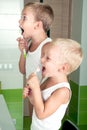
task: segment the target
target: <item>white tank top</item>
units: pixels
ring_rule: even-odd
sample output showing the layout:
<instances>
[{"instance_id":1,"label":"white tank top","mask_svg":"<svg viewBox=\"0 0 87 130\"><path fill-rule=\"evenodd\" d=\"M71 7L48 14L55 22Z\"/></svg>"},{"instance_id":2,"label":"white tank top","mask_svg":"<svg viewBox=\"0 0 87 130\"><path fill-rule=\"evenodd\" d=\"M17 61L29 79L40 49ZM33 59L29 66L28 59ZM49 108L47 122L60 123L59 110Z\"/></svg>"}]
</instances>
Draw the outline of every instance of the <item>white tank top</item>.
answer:
<instances>
[{"instance_id":1,"label":"white tank top","mask_svg":"<svg viewBox=\"0 0 87 130\"><path fill-rule=\"evenodd\" d=\"M37 70L38 65L40 65L41 51L42 46L48 42L52 41L51 38L46 38L38 47L35 51L32 52L28 51L26 58L26 77L27 79L29 75L33 72L35 72L36 68ZM42 76L41 77L41 73L38 73L37 75L40 80L41 80Z\"/></svg>"},{"instance_id":2,"label":"white tank top","mask_svg":"<svg viewBox=\"0 0 87 130\"><path fill-rule=\"evenodd\" d=\"M33 115L32 119L31 130L59 130L59 129L61 126L61 122L65 114L67 107L69 103L70 99L69 100L66 104L62 104L57 110L57 111L48 117L44 119L41 120L37 118L36 114L35 113L34 108L33 111ZM59 88L66 87L69 89L70 89L70 86L68 82L62 82L64 83L60 83L44 90L43 89L42 94L43 100L47 100L55 90Z\"/></svg>"}]
</instances>

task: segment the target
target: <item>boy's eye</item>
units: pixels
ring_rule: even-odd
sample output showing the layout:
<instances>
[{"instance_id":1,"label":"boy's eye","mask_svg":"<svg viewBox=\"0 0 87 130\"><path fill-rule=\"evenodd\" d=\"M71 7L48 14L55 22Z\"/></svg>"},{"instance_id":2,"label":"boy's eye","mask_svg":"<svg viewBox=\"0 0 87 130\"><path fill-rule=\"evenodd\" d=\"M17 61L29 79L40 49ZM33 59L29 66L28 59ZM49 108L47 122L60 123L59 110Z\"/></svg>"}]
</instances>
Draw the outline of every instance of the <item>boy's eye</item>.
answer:
<instances>
[{"instance_id":1,"label":"boy's eye","mask_svg":"<svg viewBox=\"0 0 87 130\"><path fill-rule=\"evenodd\" d=\"M50 60L50 58L48 57L45 59Z\"/></svg>"},{"instance_id":2,"label":"boy's eye","mask_svg":"<svg viewBox=\"0 0 87 130\"><path fill-rule=\"evenodd\" d=\"M28 19L26 15L22 15L21 18L22 22L23 21Z\"/></svg>"},{"instance_id":3,"label":"boy's eye","mask_svg":"<svg viewBox=\"0 0 87 130\"><path fill-rule=\"evenodd\" d=\"M44 56L44 53L41 53L41 58L45 57Z\"/></svg>"}]
</instances>

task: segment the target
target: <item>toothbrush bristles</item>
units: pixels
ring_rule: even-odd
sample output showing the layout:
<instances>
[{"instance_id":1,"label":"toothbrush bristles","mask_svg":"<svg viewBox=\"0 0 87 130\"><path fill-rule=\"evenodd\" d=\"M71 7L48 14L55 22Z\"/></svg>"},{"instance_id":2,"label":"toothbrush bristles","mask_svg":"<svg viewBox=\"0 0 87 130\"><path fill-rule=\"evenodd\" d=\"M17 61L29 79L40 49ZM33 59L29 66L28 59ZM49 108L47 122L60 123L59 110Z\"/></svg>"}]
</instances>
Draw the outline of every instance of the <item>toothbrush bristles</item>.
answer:
<instances>
[{"instance_id":1,"label":"toothbrush bristles","mask_svg":"<svg viewBox=\"0 0 87 130\"><path fill-rule=\"evenodd\" d=\"M37 67L36 71L34 72L35 74L40 71L40 67Z\"/></svg>"}]
</instances>

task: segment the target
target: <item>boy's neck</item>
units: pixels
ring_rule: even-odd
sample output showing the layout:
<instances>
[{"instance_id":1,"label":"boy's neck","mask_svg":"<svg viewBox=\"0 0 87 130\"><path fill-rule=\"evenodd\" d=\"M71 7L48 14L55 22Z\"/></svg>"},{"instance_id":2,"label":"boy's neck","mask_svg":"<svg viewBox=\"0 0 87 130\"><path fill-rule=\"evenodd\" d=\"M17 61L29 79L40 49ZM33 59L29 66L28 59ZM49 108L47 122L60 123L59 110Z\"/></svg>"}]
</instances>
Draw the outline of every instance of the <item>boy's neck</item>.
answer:
<instances>
[{"instance_id":1,"label":"boy's neck","mask_svg":"<svg viewBox=\"0 0 87 130\"><path fill-rule=\"evenodd\" d=\"M33 39L32 37L32 44L38 44L38 45L47 38L47 35L46 34L42 35L41 34L37 36L36 35Z\"/></svg>"},{"instance_id":2,"label":"boy's neck","mask_svg":"<svg viewBox=\"0 0 87 130\"><path fill-rule=\"evenodd\" d=\"M50 77L47 79L51 82L56 83L54 84L64 82L68 82L67 76L62 76L64 77Z\"/></svg>"},{"instance_id":3,"label":"boy's neck","mask_svg":"<svg viewBox=\"0 0 87 130\"><path fill-rule=\"evenodd\" d=\"M65 82L68 82L68 80L66 76L64 77L66 78L61 78L61 79L57 77L49 77L45 79L44 77L43 80L41 82L41 90L43 90L47 88L51 87L57 84Z\"/></svg>"},{"instance_id":4,"label":"boy's neck","mask_svg":"<svg viewBox=\"0 0 87 130\"><path fill-rule=\"evenodd\" d=\"M46 36L43 37L39 36L39 38L33 39L31 40L31 44L29 50L32 51L36 50L37 48L41 43L42 42L48 37Z\"/></svg>"}]
</instances>

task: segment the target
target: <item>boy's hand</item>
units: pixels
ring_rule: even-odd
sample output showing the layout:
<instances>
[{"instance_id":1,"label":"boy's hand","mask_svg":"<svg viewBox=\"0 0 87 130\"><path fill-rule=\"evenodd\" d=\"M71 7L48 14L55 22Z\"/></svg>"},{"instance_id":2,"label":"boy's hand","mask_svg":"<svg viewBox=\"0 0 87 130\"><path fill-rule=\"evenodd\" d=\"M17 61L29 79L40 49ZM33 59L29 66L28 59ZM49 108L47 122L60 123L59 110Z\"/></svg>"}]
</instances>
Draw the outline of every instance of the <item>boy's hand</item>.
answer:
<instances>
[{"instance_id":1,"label":"boy's hand","mask_svg":"<svg viewBox=\"0 0 87 130\"><path fill-rule=\"evenodd\" d=\"M29 87L25 86L27 87L24 87L23 92L23 97L25 98L29 96Z\"/></svg>"},{"instance_id":2,"label":"boy's hand","mask_svg":"<svg viewBox=\"0 0 87 130\"><path fill-rule=\"evenodd\" d=\"M26 85L24 88L23 93L23 97L25 98L31 96L32 92L33 91L34 91L40 87L39 81L38 78L35 73L32 73L27 80Z\"/></svg>"},{"instance_id":3,"label":"boy's hand","mask_svg":"<svg viewBox=\"0 0 87 130\"><path fill-rule=\"evenodd\" d=\"M37 76L35 73L32 73L29 77L27 81L27 85L29 85L29 87L32 91L38 88L39 86L40 88L40 84Z\"/></svg>"},{"instance_id":4,"label":"boy's hand","mask_svg":"<svg viewBox=\"0 0 87 130\"><path fill-rule=\"evenodd\" d=\"M23 53L24 48L25 49L27 53L28 49L28 42L22 38L20 36L18 39L17 37L18 45L18 46L21 52Z\"/></svg>"}]
</instances>

